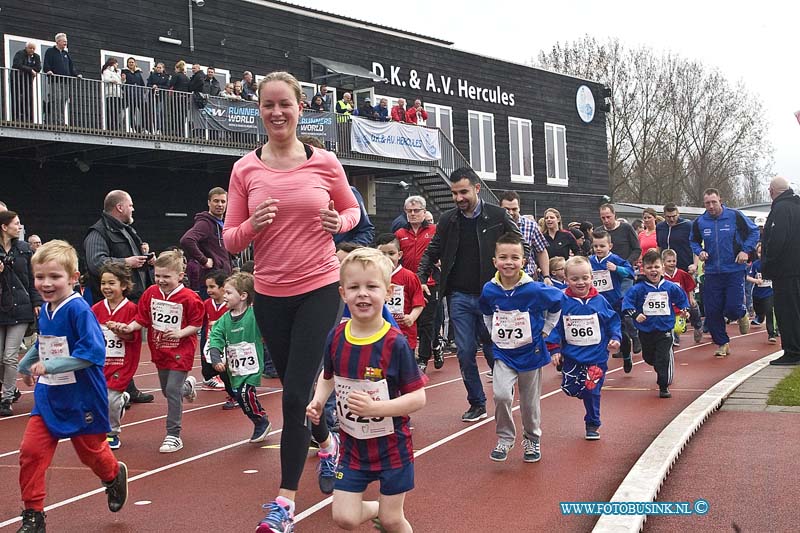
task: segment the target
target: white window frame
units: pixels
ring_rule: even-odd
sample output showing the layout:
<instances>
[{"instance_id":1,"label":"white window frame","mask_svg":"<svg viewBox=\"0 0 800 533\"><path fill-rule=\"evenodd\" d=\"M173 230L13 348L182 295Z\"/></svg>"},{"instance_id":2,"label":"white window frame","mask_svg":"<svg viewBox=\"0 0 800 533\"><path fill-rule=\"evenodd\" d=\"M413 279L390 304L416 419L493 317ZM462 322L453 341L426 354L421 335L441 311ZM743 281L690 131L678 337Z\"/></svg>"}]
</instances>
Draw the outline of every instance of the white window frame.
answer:
<instances>
[{"instance_id":1,"label":"white window frame","mask_svg":"<svg viewBox=\"0 0 800 533\"><path fill-rule=\"evenodd\" d=\"M532 128L531 120L522 118L508 116L509 132L509 155L511 182L534 183ZM519 166L519 173L514 175L513 168L513 159L514 157L511 142L512 137L511 132L515 127L517 131L517 163ZM529 149L529 162L530 174L525 174L525 155L524 150L525 146L523 132L525 125L528 129Z\"/></svg>"},{"instance_id":2,"label":"white window frame","mask_svg":"<svg viewBox=\"0 0 800 533\"><path fill-rule=\"evenodd\" d=\"M492 181L496 181L497 177L496 152L496 143L495 139L496 135L494 129L494 115L490 113L468 110L468 120L470 148L470 165L483 180ZM483 126L485 117L490 117L492 126L492 141L491 152L493 160L493 164L494 172L485 171L486 165L485 157L486 155L486 147L484 141L484 136ZM480 170L477 169L475 164L472 160L472 137L471 120L473 113L478 118L481 160L480 163Z\"/></svg>"},{"instance_id":3,"label":"white window frame","mask_svg":"<svg viewBox=\"0 0 800 533\"><path fill-rule=\"evenodd\" d=\"M33 42L37 47L37 53L39 53L43 68L44 64L44 53L46 49L55 46L55 42L47 40L38 39L6 34L4 36L5 66L11 70L13 63L13 55L10 49L10 41ZM35 78L33 113L33 122L37 124L42 124L42 76L40 75ZM5 98L4 113L6 118L11 119L11 98ZM5 94L11 94L10 79L6 76L3 81L5 86ZM44 75L44 72L39 73Z\"/></svg>"},{"instance_id":4,"label":"white window frame","mask_svg":"<svg viewBox=\"0 0 800 533\"><path fill-rule=\"evenodd\" d=\"M309 105L312 103L313 97L317 94L318 90L317 85L312 83L300 81L300 85L303 92L307 97L307 101ZM311 89L310 95L305 89Z\"/></svg>"},{"instance_id":5,"label":"white window frame","mask_svg":"<svg viewBox=\"0 0 800 533\"><path fill-rule=\"evenodd\" d=\"M137 62L147 62L151 64L150 72L154 71L155 67L157 63L153 57L149 57L128 53L123 53L115 51L100 49L100 68L105 62L105 55L111 55L123 58L123 61L117 66L120 72L127 67L126 64L128 58L134 58ZM145 77L145 84L147 80L147 77Z\"/></svg>"},{"instance_id":6,"label":"white window frame","mask_svg":"<svg viewBox=\"0 0 800 533\"><path fill-rule=\"evenodd\" d=\"M547 171L547 185L554 186L567 187L569 182L566 131L565 125L563 125L544 122L545 134L545 148L546 152L545 156ZM560 153L558 143L558 131L563 132L564 144L562 148L564 157L564 168L562 169L560 163ZM554 149L554 155L553 159L555 167L554 169L550 169L550 159L548 155L549 151ZM555 146L551 147L548 146L548 130L552 130L552 134L553 142Z\"/></svg>"},{"instance_id":7,"label":"white window frame","mask_svg":"<svg viewBox=\"0 0 800 533\"><path fill-rule=\"evenodd\" d=\"M423 104L423 106L429 115L429 120L428 127L438 127L448 139L452 142L453 134L453 112L452 107L428 102ZM441 111L445 109L449 110L449 121L447 129L441 127ZM430 125L430 116L433 115L436 126Z\"/></svg>"}]
</instances>

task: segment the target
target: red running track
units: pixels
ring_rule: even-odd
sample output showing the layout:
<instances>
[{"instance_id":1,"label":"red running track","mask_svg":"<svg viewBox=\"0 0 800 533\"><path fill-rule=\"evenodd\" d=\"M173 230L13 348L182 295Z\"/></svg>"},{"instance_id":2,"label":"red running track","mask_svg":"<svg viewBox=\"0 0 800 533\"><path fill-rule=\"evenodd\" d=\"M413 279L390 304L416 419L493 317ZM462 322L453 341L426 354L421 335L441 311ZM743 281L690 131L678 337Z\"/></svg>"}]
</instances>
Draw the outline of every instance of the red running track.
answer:
<instances>
[{"instance_id":1,"label":"red running track","mask_svg":"<svg viewBox=\"0 0 800 533\"><path fill-rule=\"evenodd\" d=\"M519 445L505 463L492 462L488 456L496 441L492 419L468 426L459 419L467 404L455 357L448 357L442 370L429 370L428 405L412 417L416 459L416 488L406 498L406 515L416 531L589 531L596 517L561 516L559 501L607 501L637 459L668 422L703 392L725 376L774 350L762 330L732 341L732 355L720 361L711 356L715 347L707 343L694 345L687 334L677 355L672 399L659 400L653 371L637 356L632 374L621 373L621 360L612 359L603 394L601 441L585 442L582 403L559 392L560 377L551 366L544 371L542 409L542 461L534 464L523 463ZM134 406L123 421L122 448L116 454L128 464L131 478L129 504L118 514L108 512L99 481L80 463L68 442L60 445L48 474L47 523L52 531L76 531L87 526L97 532L216 531L251 531L262 517L261 504L274 497L279 483L280 395L279 380L265 380L259 394L274 426L266 444L247 444L253 426L240 411L221 411L225 393L201 390L195 403L184 405L183 430L184 450L171 454L157 453L165 432L166 402L157 391L155 403ZM5 531L19 528L18 447L27 418L26 414L0 420L0 513L0 529ZM316 459L311 452L299 490L297 531L322 532L335 530L325 496L319 492L315 473ZM157 377L152 363L141 364L136 383L143 389L157 389ZM14 407L16 413L28 413L33 397L27 393ZM491 384L484 380L491 414ZM367 498L377 495L377 488L369 487Z\"/></svg>"}]
</instances>

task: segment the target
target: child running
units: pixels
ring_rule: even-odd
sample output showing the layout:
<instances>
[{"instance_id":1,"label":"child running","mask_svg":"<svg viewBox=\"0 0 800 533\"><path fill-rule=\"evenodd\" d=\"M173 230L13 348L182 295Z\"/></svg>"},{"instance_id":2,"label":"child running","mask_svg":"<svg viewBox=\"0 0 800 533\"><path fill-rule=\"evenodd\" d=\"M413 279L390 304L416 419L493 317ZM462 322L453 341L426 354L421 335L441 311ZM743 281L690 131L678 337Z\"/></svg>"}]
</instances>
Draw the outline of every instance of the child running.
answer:
<instances>
[{"instance_id":1,"label":"child running","mask_svg":"<svg viewBox=\"0 0 800 533\"><path fill-rule=\"evenodd\" d=\"M229 311L216 321L209 337L209 354L214 370L221 373L226 371L226 360L228 378L238 403L244 413L254 424L254 430L249 442L263 442L267 438L271 425L265 411L257 398L256 387L260 385L264 364L264 354L263 341L251 307L254 296L254 279L252 275L240 272L229 277L223 285L225 303Z\"/></svg>"},{"instance_id":2,"label":"child running","mask_svg":"<svg viewBox=\"0 0 800 533\"><path fill-rule=\"evenodd\" d=\"M332 506L333 519L339 527L350 530L371 519L386 532L411 532L412 528L404 516L403 506L406 493L414 487L413 449L408 415L424 406L426 376L420 372L413 353L400 330L392 327L382 316L384 301L391 296L391 262L377 250L364 248L353 251L341 264L340 294L352 313L351 319L337 326L328 338L323 358L324 372L317 383L314 396L306 410L308 418L316 425L323 414L323 405L335 386L340 426L342 452L339 460ZM363 494L369 483L380 480L380 501L363 501Z\"/></svg>"},{"instance_id":3,"label":"child running","mask_svg":"<svg viewBox=\"0 0 800 533\"><path fill-rule=\"evenodd\" d=\"M768 344L777 344L777 333L775 328L774 307L774 298L772 285L772 281L763 278L761 268L761 242L756 247L756 252L758 259L752 262L748 273L747 280L754 284L753 291L753 305L755 313L755 324L766 323L766 327L768 334Z\"/></svg>"},{"instance_id":4,"label":"child running","mask_svg":"<svg viewBox=\"0 0 800 533\"><path fill-rule=\"evenodd\" d=\"M479 306L491 335L494 349L493 385L497 442L489 457L494 461L505 461L516 440L516 430L512 413L515 385L519 384L520 410L523 427L523 462L538 462L541 458L540 440L541 434L540 417L541 369L552 360L544 339L550 334L559 319L562 293L557 289L535 281L523 271L525 255L521 237L511 234L505 234L497 238L493 263L497 271L496 276L484 285L479 301Z\"/></svg>"},{"instance_id":5,"label":"child running","mask_svg":"<svg viewBox=\"0 0 800 533\"><path fill-rule=\"evenodd\" d=\"M223 390L225 385L222 379L225 372L220 373L215 371L208 355L208 347L207 343L209 334L215 322L228 311L224 299L224 293L223 286L228 276L221 270L207 272L204 278L204 283L209 297L203 301L205 316L200 342L202 351L201 366L204 387L213 390Z\"/></svg>"},{"instance_id":6,"label":"child running","mask_svg":"<svg viewBox=\"0 0 800 533\"><path fill-rule=\"evenodd\" d=\"M121 447L119 436L121 430L120 421L124 413L124 408L130 398L129 393L125 392L139 365L142 344L141 332L115 334L112 330L135 319L137 312L137 306L125 297L133 286L131 270L126 265L109 261L100 267L100 290L105 298L92 307L92 311L101 325L106 347L104 372L108 391L109 419L111 429L107 436L110 448L115 450Z\"/></svg>"},{"instance_id":7,"label":"child running","mask_svg":"<svg viewBox=\"0 0 800 533\"><path fill-rule=\"evenodd\" d=\"M52 240L41 246L31 259L36 289L44 300L39 319L38 351L32 348L20 363L19 370L26 385L33 386L35 377L39 377L34 392L34 404L20 447L20 487L24 508L20 532L38 533L46 531L44 508L46 493L46 473L55 453L59 438L69 438L78 456L105 484L109 510L116 513L124 506L128 494L126 465L116 459L106 440L109 427L106 382L102 369L106 353L103 335L99 324L86 302L73 288L79 277L77 252L66 241Z\"/></svg>"},{"instance_id":8,"label":"child running","mask_svg":"<svg viewBox=\"0 0 800 533\"><path fill-rule=\"evenodd\" d=\"M631 345L635 330L631 320L624 317L622 311L622 301L621 282L623 277L634 278L634 269L628 261L615 254L611 253L613 246L611 235L603 230L593 230L592 248L595 254L589 258L592 268L593 286L608 302L615 311L619 314L623 332L619 354L614 354L614 357L622 357L624 372L629 374L632 370Z\"/></svg>"},{"instance_id":9,"label":"child running","mask_svg":"<svg viewBox=\"0 0 800 533\"><path fill-rule=\"evenodd\" d=\"M553 354L553 364L563 366L562 389L566 394L582 400L585 408L585 440L599 440L601 391L608 365L609 351L619 350L621 335L620 317L593 286L592 268L587 257L576 256L569 259L565 265L568 287L562 297L561 308L561 318L557 327L561 343L560 353Z\"/></svg>"},{"instance_id":10,"label":"child running","mask_svg":"<svg viewBox=\"0 0 800 533\"><path fill-rule=\"evenodd\" d=\"M670 398L671 394L668 388L673 379L674 361L672 332L675 325L675 307L688 316L689 302L683 290L677 285L663 278L663 265L661 257L657 250L649 250L642 258L642 269L645 276L640 276L625 296L622 308L624 313L634 319L636 326L639 330L642 347L642 356L645 362L653 367L656 372L660 398Z\"/></svg>"},{"instance_id":11,"label":"child running","mask_svg":"<svg viewBox=\"0 0 800 533\"><path fill-rule=\"evenodd\" d=\"M182 284L185 268L183 255L175 251L167 251L158 256L155 263L155 284L146 289L139 300L136 320L126 325L120 325L111 331L118 333L132 333L147 327L148 344L153 362L157 369L162 393L166 397L168 406L166 424L167 434L159 450L162 454L176 452L184 447L180 437L182 416L182 397L192 403L196 397L196 378L187 375L192 368L198 342L197 333L202 326L204 311L202 301L196 293Z\"/></svg>"},{"instance_id":12,"label":"child running","mask_svg":"<svg viewBox=\"0 0 800 533\"><path fill-rule=\"evenodd\" d=\"M664 269L663 277L667 280L677 284L683 289L688 299L690 306L689 312L690 316L690 322L694 329L694 340L696 344L702 341L702 322L699 308L693 296L696 285L695 281L692 275L681 269L677 268L677 253L673 250L668 248L662 251L662 258ZM673 346L680 346L678 333L674 331L673 336Z\"/></svg>"},{"instance_id":13,"label":"child running","mask_svg":"<svg viewBox=\"0 0 800 533\"><path fill-rule=\"evenodd\" d=\"M393 267L391 279L392 294L388 302L389 311L398 323L401 331L406 335L409 345L414 352L417 347L417 330L416 321L426 305L420 282L416 274L403 267L400 263L403 253L400 249L399 241L395 235L390 233L378 235L375 244L378 250L391 260Z\"/></svg>"}]
</instances>

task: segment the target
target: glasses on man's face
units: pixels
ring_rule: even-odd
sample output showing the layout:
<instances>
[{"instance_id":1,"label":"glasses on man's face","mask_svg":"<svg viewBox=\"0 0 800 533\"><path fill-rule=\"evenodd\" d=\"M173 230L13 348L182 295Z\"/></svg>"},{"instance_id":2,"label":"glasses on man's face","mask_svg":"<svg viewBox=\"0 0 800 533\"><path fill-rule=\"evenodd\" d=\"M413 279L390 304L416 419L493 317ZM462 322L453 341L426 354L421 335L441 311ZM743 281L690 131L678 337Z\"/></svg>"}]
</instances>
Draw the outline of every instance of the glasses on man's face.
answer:
<instances>
[{"instance_id":1,"label":"glasses on man's face","mask_svg":"<svg viewBox=\"0 0 800 533\"><path fill-rule=\"evenodd\" d=\"M418 214L424 212L424 210L422 209L415 209L411 208L409 209L405 209L405 212L408 214Z\"/></svg>"}]
</instances>

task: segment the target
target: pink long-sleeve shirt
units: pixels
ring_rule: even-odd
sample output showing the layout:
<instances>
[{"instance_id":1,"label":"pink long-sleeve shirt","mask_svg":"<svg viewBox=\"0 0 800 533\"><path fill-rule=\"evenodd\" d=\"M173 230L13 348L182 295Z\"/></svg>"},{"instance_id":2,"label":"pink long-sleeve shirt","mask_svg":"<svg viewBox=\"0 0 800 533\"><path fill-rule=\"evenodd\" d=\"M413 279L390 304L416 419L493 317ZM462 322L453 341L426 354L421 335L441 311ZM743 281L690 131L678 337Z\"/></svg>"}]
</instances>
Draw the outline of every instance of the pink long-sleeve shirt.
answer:
<instances>
[{"instance_id":1,"label":"pink long-sleeve shirt","mask_svg":"<svg viewBox=\"0 0 800 533\"><path fill-rule=\"evenodd\" d=\"M267 167L254 151L234 163L229 186L227 210L223 232L224 245L230 253L238 253L254 242L255 290L260 294L276 297L285 297L306 293L338 281L339 277L339 266L332 235L322 229L319 209L328 207L330 199L334 201L334 207L340 214L342 225L340 232L346 232L356 226L360 218L360 209L348 183L344 170L338 160L332 153L316 149L308 160L298 167L287 170L276 170ZM271 224L256 233L249 220L258 205L270 197L279 200L277 213Z\"/></svg>"}]
</instances>

